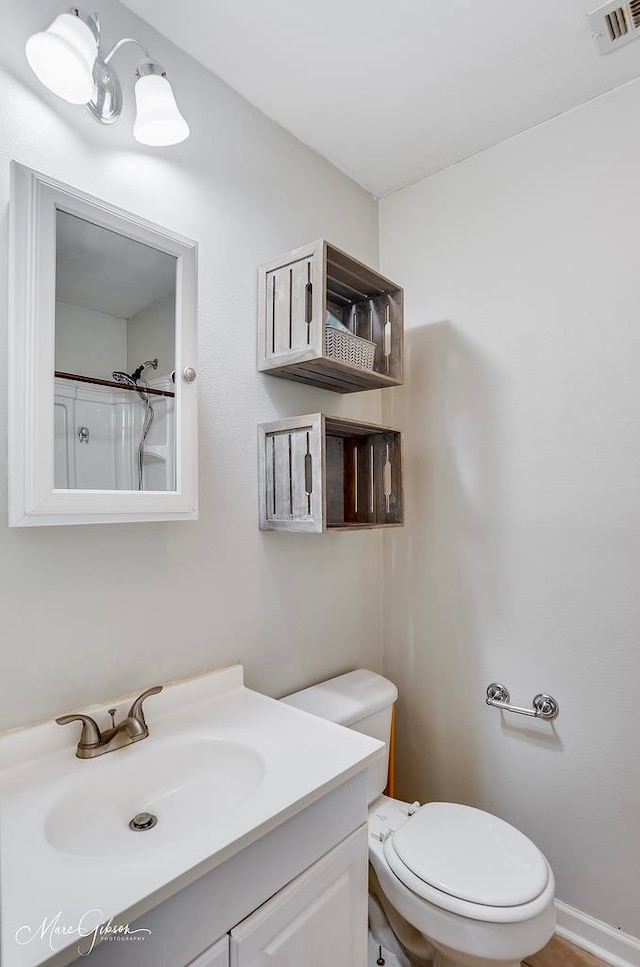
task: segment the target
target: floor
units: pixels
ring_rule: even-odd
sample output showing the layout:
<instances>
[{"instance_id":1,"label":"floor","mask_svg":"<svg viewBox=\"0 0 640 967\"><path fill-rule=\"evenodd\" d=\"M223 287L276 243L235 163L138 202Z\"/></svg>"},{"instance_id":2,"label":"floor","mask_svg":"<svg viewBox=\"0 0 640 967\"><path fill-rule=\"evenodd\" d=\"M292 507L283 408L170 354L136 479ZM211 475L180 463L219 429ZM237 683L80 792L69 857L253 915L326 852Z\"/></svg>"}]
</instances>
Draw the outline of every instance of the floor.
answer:
<instances>
[{"instance_id":1,"label":"floor","mask_svg":"<svg viewBox=\"0 0 640 967\"><path fill-rule=\"evenodd\" d=\"M555 935L547 946L537 954L527 959L524 963L528 967L609 967L605 962L559 937Z\"/></svg>"},{"instance_id":2,"label":"floor","mask_svg":"<svg viewBox=\"0 0 640 967\"><path fill-rule=\"evenodd\" d=\"M606 963L587 952L558 937L554 936L547 946L537 954L529 958L523 963L523 967L609 967ZM375 967L378 956L378 948L369 936L369 962L368 967ZM400 967L399 962L393 955L383 951L385 967Z\"/></svg>"}]
</instances>

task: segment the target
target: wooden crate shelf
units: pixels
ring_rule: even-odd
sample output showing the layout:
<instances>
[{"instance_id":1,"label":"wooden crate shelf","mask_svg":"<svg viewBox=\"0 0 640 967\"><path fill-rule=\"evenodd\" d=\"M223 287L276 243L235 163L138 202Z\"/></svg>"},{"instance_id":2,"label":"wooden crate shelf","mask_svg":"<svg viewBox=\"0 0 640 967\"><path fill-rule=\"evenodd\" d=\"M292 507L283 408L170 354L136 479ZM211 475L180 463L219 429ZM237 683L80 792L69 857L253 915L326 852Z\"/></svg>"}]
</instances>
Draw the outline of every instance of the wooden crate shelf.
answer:
<instances>
[{"instance_id":1,"label":"wooden crate shelf","mask_svg":"<svg viewBox=\"0 0 640 967\"><path fill-rule=\"evenodd\" d=\"M259 524L261 530L322 533L331 530L354 530L403 525L403 502L401 434L398 430L318 413L260 425L259 430Z\"/></svg>"},{"instance_id":2,"label":"wooden crate shelf","mask_svg":"<svg viewBox=\"0 0 640 967\"><path fill-rule=\"evenodd\" d=\"M324 240L320 239L269 262L259 268L258 369L283 378L300 381L337 392L348 393L400 385L403 381L403 289L398 285ZM373 370L328 355L325 332L327 315L331 311L353 334L375 344Z\"/></svg>"}]
</instances>

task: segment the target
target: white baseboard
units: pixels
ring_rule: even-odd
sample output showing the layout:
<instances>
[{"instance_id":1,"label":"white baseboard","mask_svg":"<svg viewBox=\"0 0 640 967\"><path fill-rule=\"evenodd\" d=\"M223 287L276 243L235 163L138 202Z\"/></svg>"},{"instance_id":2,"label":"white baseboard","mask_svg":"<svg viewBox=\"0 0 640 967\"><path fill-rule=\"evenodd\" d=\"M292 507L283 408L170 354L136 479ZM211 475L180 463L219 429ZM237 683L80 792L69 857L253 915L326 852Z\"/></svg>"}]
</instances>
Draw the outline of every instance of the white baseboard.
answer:
<instances>
[{"instance_id":1,"label":"white baseboard","mask_svg":"<svg viewBox=\"0 0 640 967\"><path fill-rule=\"evenodd\" d=\"M615 967L640 967L640 939L624 933L568 905L556 900L557 920L556 934Z\"/></svg>"}]
</instances>

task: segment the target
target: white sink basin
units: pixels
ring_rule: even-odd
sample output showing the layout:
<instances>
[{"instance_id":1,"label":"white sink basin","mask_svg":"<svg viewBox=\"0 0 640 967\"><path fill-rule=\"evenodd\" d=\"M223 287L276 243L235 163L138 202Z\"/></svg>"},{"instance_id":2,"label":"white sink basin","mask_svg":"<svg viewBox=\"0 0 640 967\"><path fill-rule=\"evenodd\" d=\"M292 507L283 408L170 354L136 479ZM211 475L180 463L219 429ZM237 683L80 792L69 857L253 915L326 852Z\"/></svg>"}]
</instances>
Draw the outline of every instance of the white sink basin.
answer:
<instances>
[{"instance_id":1,"label":"white sink basin","mask_svg":"<svg viewBox=\"0 0 640 967\"><path fill-rule=\"evenodd\" d=\"M45 821L45 837L50 845L61 852L84 857L131 859L149 851L180 845L185 839L200 836L209 828L242 809L248 798L261 785L265 771L264 759L257 751L239 743L205 736L189 735L166 739L160 746L147 739L123 749L106 754L104 758L83 762L83 774L52 804ZM157 826L140 831L131 830L128 825L135 815L144 812L157 816Z\"/></svg>"}]
</instances>

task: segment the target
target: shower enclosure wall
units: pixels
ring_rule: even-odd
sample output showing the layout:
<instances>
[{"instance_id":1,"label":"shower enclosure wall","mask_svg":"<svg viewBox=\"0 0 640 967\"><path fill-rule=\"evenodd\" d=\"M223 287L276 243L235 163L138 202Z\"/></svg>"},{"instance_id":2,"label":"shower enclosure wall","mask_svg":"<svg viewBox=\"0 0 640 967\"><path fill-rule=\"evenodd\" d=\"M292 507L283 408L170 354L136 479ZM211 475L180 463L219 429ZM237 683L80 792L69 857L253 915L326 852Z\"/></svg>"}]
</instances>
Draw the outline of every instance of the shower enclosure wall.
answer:
<instances>
[{"instance_id":1,"label":"shower enclosure wall","mask_svg":"<svg viewBox=\"0 0 640 967\"><path fill-rule=\"evenodd\" d=\"M138 450L145 408L136 391L94 384L69 378L56 377L54 414L55 428L54 485L56 489L107 490L138 490ZM146 491L172 491L176 489L175 472L175 401L173 396L149 395L155 417L144 445L142 489ZM168 377L149 381L149 387L173 394L173 381Z\"/></svg>"}]
</instances>

